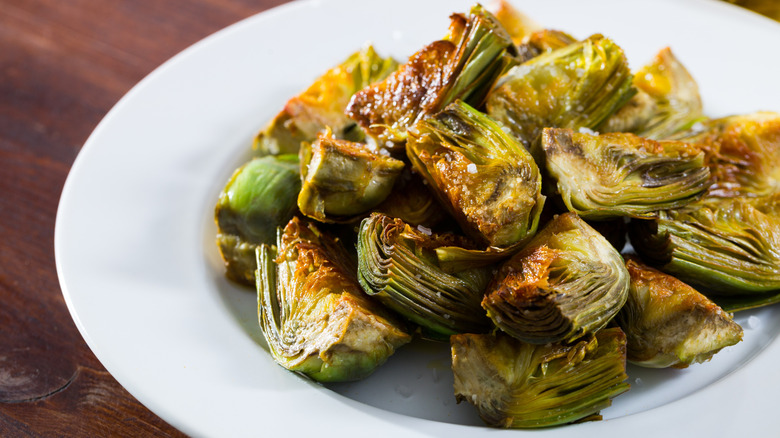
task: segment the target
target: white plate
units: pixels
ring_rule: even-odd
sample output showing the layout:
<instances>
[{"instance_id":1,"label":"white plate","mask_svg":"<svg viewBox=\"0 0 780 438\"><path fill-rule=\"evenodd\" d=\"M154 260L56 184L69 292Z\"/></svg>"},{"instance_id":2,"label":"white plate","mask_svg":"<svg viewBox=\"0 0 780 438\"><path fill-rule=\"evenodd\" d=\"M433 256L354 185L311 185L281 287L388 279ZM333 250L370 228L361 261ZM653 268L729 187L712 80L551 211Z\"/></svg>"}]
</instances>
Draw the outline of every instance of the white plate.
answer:
<instances>
[{"instance_id":1,"label":"white plate","mask_svg":"<svg viewBox=\"0 0 780 438\"><path fill-rule=\"evenodd\" d=\"M212 209L223 183L245 157L253 135L295 94L321 73L370 40L381 53L403 58L446 33L449 12L466 10L471 2L460 0L371 2L356 0L301 1L252 17L196 44L160 67L125 96L102 121L82 149L66 182L58 212L55 239L57 268L66 302L83 337L110 373L140 401L177 428L194 435L227 436L288 434L403 436L430 435L453 437L524 432L486 430L469 404L454 405L446 346L420 343L404 348L373 376L360 383L322 387L274 365L257 330L255 296L225 281L213 238ZM633 68L643 65L663 46L670 45L699 81L707 113L712 116L780 109L780 56L780 25L722 3L703 0L624 1L614 0L517 1L517 6L539 22L583 37L599 32L611 37L625 49ZM767 432L780 426L774 407L780 385L780 344L774 340L780 329L777 307L744 314L737 319L746 327L744 342L717 355L714 361L684 370L629 370L634 388L603 412L607 420L542 431L545 437L576 433L599 435L631 434L716 436Z\"/></svg>"}]
</instances>

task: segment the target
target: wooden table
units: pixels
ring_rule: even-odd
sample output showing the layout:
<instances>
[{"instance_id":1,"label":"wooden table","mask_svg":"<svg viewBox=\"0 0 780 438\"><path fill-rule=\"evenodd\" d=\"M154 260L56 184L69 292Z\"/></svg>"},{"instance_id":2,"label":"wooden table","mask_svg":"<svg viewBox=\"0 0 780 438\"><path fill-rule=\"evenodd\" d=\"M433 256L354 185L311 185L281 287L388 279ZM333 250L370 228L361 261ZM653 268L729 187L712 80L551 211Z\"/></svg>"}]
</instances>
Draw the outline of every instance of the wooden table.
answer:
<instances>
[{"instance_id":1,"label":"wooden table","mask_svg":"<svg viewBox=\"0 0 780 438\"><path fill-rule=\"evenodd\" d=\"M119 98L148 73L181 50L212 33L243 18L285 2L275 0L0 0L0 219L0 436L179 436L183 435L136 401L101 365L79 334L64 303L56 273L53 246L55 217L61 190L74 159L92 130Z\"/></svg>"},{"instance_id":2,"label":"wooden table","mask_svg":"<svg viewBox=\"0 0 780 438\"><path fill-rule=\"evenodd\" d=\"M58 284L53 251L53 232L58 201L66 176L81 146L98 122L123 94L158 65L191 44L229 24L284 2L282 0L0 0L0 225L0 426L0 436L178 436L182 434L149 411L122 388L97 360L79 334L67 310ZM755 5L764 0L748 0Z\"/></svg>"}]
</instances>

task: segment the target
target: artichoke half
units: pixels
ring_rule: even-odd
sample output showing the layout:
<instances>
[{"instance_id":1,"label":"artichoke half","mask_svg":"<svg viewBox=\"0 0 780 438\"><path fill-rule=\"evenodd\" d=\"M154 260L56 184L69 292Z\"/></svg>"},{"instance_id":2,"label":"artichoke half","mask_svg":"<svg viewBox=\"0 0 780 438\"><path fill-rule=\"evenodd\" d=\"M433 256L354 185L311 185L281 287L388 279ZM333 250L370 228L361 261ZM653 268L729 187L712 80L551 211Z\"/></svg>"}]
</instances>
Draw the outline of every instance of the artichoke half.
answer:
<instances>
[{"instance_id":1,"label":"artichoke half","mask_svg":"<svg viewBox=\"0 0 780 438\"><path fill-rule=\"evenodd\" d=\"M446 39L433 42L413 55L408 62L382 82L357 92L348 105L347 113L376 140L379 145L398 150L402 148L406 138L406 130L419 120L440 111L450 103L459 99L479 107L497 78L513 63L515 50L511 40L499 22L481 6L473 6L468 15L452 14L449 33Z\"/></svg>"},{"instance_id":2,"label":"artichoke half","mask_svg":"<svg viewBox=\"0 0 780 438\"><path fill-rule=\"evenodd\" d=\"M532 157L518 141L491 118L459 100L450 105L441 112L418 123L410 132L407 154L413 166L425 179L444 205L448 208L464 230L472 237L495 247L506 247L517 243L533 235L537 228L545 198L541 193L541 175Z\"/></svg>"},{"instance_id":3,"label":"artichoke half","mask_svg":"<svg viewBox=\"0 0 780 438\"><path fill-rule=\"evenodd\" d=\"M458 401L466 400L477 407L480 416L488 425L509 428L535 428L552 426L584 420L600 419L599 411L611 405L611 399L629 389L626 372L626 337L619 328L603 329L572 344L556 343L541 345L529 344L500 333L483 335L475 334L453 335L451 340L455 395Z\"/></svg>"},{"instance_id":4,"label":"artichoke half","mask_svg":"<svg viewBox=\"0 0 780 438\"><path fill-rule=\"evenodd\" d=\"M615 318L627 336L627 360L645 367L662 368L667 367L684 368L693 363L705 362L723 348L736 344L742 339L743 330L732 318L717 305L690 286L679 280L636 261L630 259L625 263L631 278L629 295L626 303Z\"/></svg>"},{"instance_id":5,"label":"artichoke half","mask_svg":"<svg viewBox=\"0 0 780 438\"><path fill-rule=\"evenodd\" d=\"M382 202L390 193L396 179L404 168L404 163L391 157L373 152L364 144L334 139L331 133L328 129L319 135L316 141L311 145L304 143L301 148L301 169L302 185L297 202L299 208L302 213L321 222L332 222L368 211Z\"/></svg>"},{"instance_id":6,"label":"artichoke half","mask_svg":"<svg viewBox=\"0 0 780 438\"><path fill-rule=\"evenodd\" d=\"M630 132L644 138L657 139L665 139L680 131L688 129L697 122L703 120L702 105L697 83L668 47L661 50L650 63L636 72L633 78L633 85L639 90L631 100L608 119L598 129L604 132Z\"/></svg>"},{"instance_id":7,"label":"artichoke half","mask_svg":"<svg viewBox=\"0 0 780 438\"><path fill-rule=\"evenodd\" d=\"M629 277L622 258L609 242L574 213L567 213L558 216L534 237L528 245L502 265L486 292L482 305L497 327L516 338L529 343L569 342L605 327L626 301L629 285Z\"/></svg>"},{"instance_id":8,"label":"artichoke half","mask_svg":"<svg viewBox=\"0 0 780 438\"><path fill-rule=\"evenodd\" d=\"M704 163L704 154L696 147L678 141L655 141L638 137L632 134L615 133L598 135L576 132L566 129L548 129L544 130L542 142L550 175L556 180L558 190L568 210L576 212L584 218L597 220L623 216L636 217L649 217L659 210L679 208L702 197L709 186L710 171Z\"/></svg>"},{"instance_id":9,"label":"artichoke half","mask_svg":"<svg viewBox=\"0 0 780 438\"><path fill-rule=\"evenodd\" d=\"M480 305L484 291L490 278L490 268L472 268L448 273L439 266L435 249L442 246L463 245L467 243L463 239L451 234L436 234L422 226L414 228L397 219L376 213L362 222L358 236L358 279L366 293L378 299L386 306L422 328L422 335L432 339L445 339L451 334L467 332L486 332L491 326Z\"/></svg>"},{"instance_id":10,"label":"artichoke half","mask_svg":"<svg viewBox=\"0 0 780 438\"><path fill-rule=\"evenodd\" d=\"M762 305L780 301L780 217L765 214L747 200L735 198L718 201L700 202L683 209L659 213L657 219L632 221L629 225L629 235L632 243L644 261L688 283L701 286L706 294L720 304L720 297L729 298L729 310L753 307L749 302L755 300Z\"/></svg>"},{"instance_id":11,"label":"artichoke half","mask_svg":"<svg viewBox=\"0 0 780 438\"><path fill-rule=\"evenodd\" d=\"M258 315L262 331L275 361L289 370L299 372L319 382L336 382L358 380L370 374L401 346L412 338L364 294L354 275L349 256L339 242L318 230L314 223L296 218L290 221L278 238L278 250L268 245L261 245L257 251L257 265Z\"/></svg>"},{"instance_id":12,"label":"artichoke half","mask_svg":"<svg viewBox=\"0 0 780 438\"><path fill-rule=\"evenodd\" d=\"M254 148L258 154L298 154L300 142L313 142L319 132L329 127L337 137L358 141L363 139L364 135L351 119L343 113L353 94L369 85L382 80L397 69L398 63L391 58L383 58L376 53L372 46L367 47L349 56L345 61L329 70L321 76L305 91L289 100L281 111L255 138Z\"/></svg>"},{"instance_id":13,"label":"artichoke half","mask_svg":"<svg viewBox=\"0 0 780 438\"><path fill-rule=\"evenodd\" d=\"M215 218L218 228L217 243L226 267L226 276L235 281L251 286L255 284L255 249L258 244L275 242L277 227L282 226L290 220L297 210L296 200L301 186L297 155L269 156L253 159L235 171L221 193L215 208Z\"/></svg>"},{"instance_id":14,"label":"artichoke half","mask_svg":"<svg viewBox=\"0 0 780 438\"><path fill-rule=\"evenodd\" d=\"M780 191L780 114L772 112L759 112L750 114L710 120L696 125L690 130L676 135L675 139L697 144L705 151L707 164L710 168L714 181L708 192L709 197L760 197L769 196Z\"/></svg>"},{"instance_id":15,"label":"artichoke half","mask_svg":"<svg viewBox=\"0 0 780 438\"><path fill-rule=\"evenodd\" d=\"M541 130L546 127L569 128L594 128L627 102L635 92L632 86L632 78L623 50L611 40L600 35L594 35L587 39L541 55L513 68L499 80L496 86L489 94L486 105L488 114L508 127L532 153L537 162L543 158L540 142Z\"/></svg>"}]
</instances>

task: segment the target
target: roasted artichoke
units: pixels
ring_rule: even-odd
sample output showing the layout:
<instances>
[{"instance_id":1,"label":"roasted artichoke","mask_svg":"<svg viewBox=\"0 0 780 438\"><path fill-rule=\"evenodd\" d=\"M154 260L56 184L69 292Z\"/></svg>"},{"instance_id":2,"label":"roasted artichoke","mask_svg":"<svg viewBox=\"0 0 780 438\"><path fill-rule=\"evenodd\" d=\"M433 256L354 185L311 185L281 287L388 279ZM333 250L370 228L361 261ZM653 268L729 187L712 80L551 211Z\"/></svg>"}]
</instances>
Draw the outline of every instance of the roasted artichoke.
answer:
<instances>
[{"instance_id":1,"label":"roasted artichoke","mask_svg":"<svg viewBox=\"0 0 780 438\"><path fill-rule=\"evenodd\" d=\"M459 99L479 107L497 78L511 65L516 62L514 57L515 49L510 38L499 22L480 5L473 6L468 15L453 14L448 36L425 47L412 56L409 61L383 82L360 91L352 98L346 112L381 145L393 149L401 149L406 139L406 130L421 118L438 113L450 103Z\"/></svg>"},{"instance_id":2,"label":"roasted artichoke","mask_svg":"<svg viewBox=\"0 0 780 438\"><path fill-rule=\"evenodd\" d=\"M719 297L730 297L738 299L749 299L753 293L758 298L772 296L778 301L780 292L780 217L765 214L748 200L735 198L718 201L699 202L684 209L661 212L657 219L632 221L629 225L629 234L632 244L646 262L689 283L703 287L703 291L717 302Z\"/></svg>"},{"instance_id":3,"label":"roasted artichoke","mask_svg":"<svg viewBox=\"0 0 780 438\"><path fill-rule=\"evenodd\" d=\"M337 218L344 218L362 213L380 204L390 193L396 179L404 167L404 163L391 157L372 152L363 144L334 139L331 133L328 129L319 135L316 141L310 145L305 142L301 148L301 167L302 187L297 201L300 211L305 215L323 222L329 222Z\"/></svg>"},{"instance_id":4,"label":"roasted artichoke","mask_svg":"<svg viewBox=\"0 0 780 438\"><path fill-rule=\"evenodd\" d=\"M421 327L424 336L434 339L445 339L451 334L467 332L477 333L487 331L491 326L480 305L485 288L490 278L490 268L474 268L451 272L444 271L437 261L436 248L444 246L461 246L467 244L463 239L451 234L437 234L422 226L412 227L400 220L380 214L374 214L362 222L358 235L358 280L366 292L413 323Z\"/></svg>"},{"instance_id":5,"label":"roasted artichoke","mask_svg":"<svg viewBox=\"0 0 780 438\"><path fill-rule=\"evenodd\" d=\"M459 100L439 113L416 124L410 132L407 154L414 168L427 180L429 185L469 235L491 246L502 247L510 246L531 236L536 230L545 199L541 192L541 175L532 157L517 140L492 119Z\"/></svg>"},{"instance_id":6,"label":"roasted artichoke","mask_svg":"<svg viewBox=\"0 0 780 438\"><path fill-rule=\"evenodd\" d=\"M627 336L627 360L645 367L662 368L667 367L684 368L693 363L700 363L708 360L721 349L738 343L742 338L743 330L732 318L717 305L688 285L679 280L629 258L626 264L631 280L628 299L615 319Z\"/></svg>"},{"instance_id":7,"label":"roasted artichoke","mask_svg":"<svg viewBox=\"0 0 780 438\"><path fill-rule=\"evenodd\" d=\"M637 71L633 78L633 84L638 90L637 94L624 106L609 118L598 129L604 132L630 132L644 138L657 139L665 139L678 132L689 128L697 122L703 120L702 106L697 83L668 47L661 50L650 64Z\"/></svg>"},{"instance_id":8,"label":"roasted artichoke","mask_svg":"<svg viewBox=\"0 0 780 438\"><path fill-rule=\"evenodd\" d=\"M628 294L629 278L622 258L609 242L574 213L568 213L558 216L534 237L528 245L502 265L486 292L482 305L497 327L515 338L531 343L569 342L603 328L620 309L625 302Z\"/></svg>"},{"instance_id":9,"label":"roasted artichoke","mask_svg":"<svg viewBox=\"0 0 780 438\"><path fill-rule=\"evenodd\" d=\"M215 207L215 218L218 228L217 243L226 266L226 276L235 281L254 286L256 265L255 258L255 246L261 243L273 243L276 238L276 228L287 223L296 211L296 199L301 186L298 159L294 154L284 156L270 156L253 159L235 171L223 190Z\"/></svg>"},{"instance_id":10,"label":"roasted artichoke","mask_svg":"<svg viewBox=\"0 0 780 438\"><path fill-rule=\"evenodd\" d=\"M354 269L344 248L334 239L320 231L312 222L295 217L287 225L279 237L276 249L268 245L261 245L257 251L257 265L258 315L262 331L275 361L287 369L302 373L319 382L336 382L362 379L370 374L401 346L410 340L410 336L363 293L354 275Z\"/></svg>"},{"instance_id":11,"label":"roasted artichoke","mask_svg":"<svg viewBox=\"0 0 780 438\"><path fill-rule=\"evenodd\" d=\"M350 99L355 92L383 79L397 68L398 63L391 58L381 58L371 46L367 47L351 55L342 63L334 67L321 76L303 93L290 99L282 110L255 138L254 147L258 154L298 154L300 143L314 141L318 133L328 126L337 137L358 141L365 137L362 132L344 112Z\"/></svg>"},{"instance_id":12,"label":"roasted artichoke","mask_svg":"<svg viewBox=\"0 0 780 438\"><path fill-rule=\"evenodd\" d=\"M550 175L556 180L558 190L566 207L587 219L605 219L622 216L637 217L649 217L659 210L678 208L696 200L704 194L709 185L710 171L704 164L704 153L690 144L674 141L655 141L638 137L632 134L615 133L598 135L549 128L544 130L542 142Z\"/></svg>"},{"instance_id":13,"label":"roasted artichoke","mask_svg":"<svg viewBox=\"0 0 780 438\"><path fill-rule=\"evenodd\" d=\"M465 334L451 336L455 396L460 401L465 400L477 407L480 416L488 425L509 428L533 428L553 426L588 419L599 419L598 412L611 405L611 399L629 389L626 372L626 337L619 328L608 328L570 344L556 343L541 345L528 344L503 334Z\"/></svg>"},{"instance_id":14,"label":"roasted artichoke","mask_svg":"<svg viewBox=\"0 0 780 438\"><path fill-rule=\"evenodd\" d=\"M539 140L544 127L572 128L594 128L629 100L634 92L631 82L632 78L623 50L609 39L597 34L587 39L541 55L513 68L499 80L496 86L489 94L486 105L488 114L508 127L532 153L535 159L540 160L544 157Z\"/></svg>"},{"instance_id":15,"label":"roasted artichoke","mask_svg":"<svg viewBox=\"0 0 780 438\"><path fill-rule=\"evenodd\" d=\"M705 151L707 164L710 168L714 181L708 192L709 197L758 197L769 196L780 191L780 114L772 112L758 112L752 114L728 117L702 122L690 130L676 135L676 139L697 144Z\"/></svg>"}]
</instances>

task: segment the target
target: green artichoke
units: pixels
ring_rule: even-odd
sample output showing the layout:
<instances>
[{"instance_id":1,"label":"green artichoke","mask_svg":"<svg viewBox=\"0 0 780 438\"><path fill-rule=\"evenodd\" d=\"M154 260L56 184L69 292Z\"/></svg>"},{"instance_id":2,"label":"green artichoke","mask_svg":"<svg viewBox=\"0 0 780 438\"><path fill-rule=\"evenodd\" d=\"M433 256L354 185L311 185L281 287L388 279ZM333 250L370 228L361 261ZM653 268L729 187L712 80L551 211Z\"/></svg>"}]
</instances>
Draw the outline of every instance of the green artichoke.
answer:
<instances>
[{"instance_id":1,"label":"green artichoke","mask_svg":"<svg viewBox=\"0 0 780 438\"><path fill-rule=\"evenodd\" d=\"M569 342L603 328L614 316L626 301L629 285L629 277L622 258L609 242L574 213L566 213L555 218L531 240L529 244L502 265L486 292L482 305L497 327L516 338L529 343Z\"/></svg>"},{"instance_id":2,"label":"green artichoke","mask_svg":"<svg viewBox=\"0 0 780 438\"><path fill-rule=\"evenodd\" d=\"M510 428L539 428L598 418L599 411L611 405L611 399L629 389L626 372L626 337L619 328L608 328L571 344L555 343L536 345L525 343L503 334L464 334L451 336L454 389L458 401L465 400L476 406L482 419L490 426Z\"/></svg>"},{"instance_id":3,"label":"green artichoke","mask_svg":"<svg viewBox=\"0 0 780 438\"><path fill-rule=\"evenodd\" d=\"M358 235L358 279L366 293L380 300L383 304L422 328L423 336L434 339L443 339L452 334L466 332L485 332L492 326L479 305L490 277L490 268L471 268L448 273L439 265L435 249L444 246L461 246L469 244L463 239L451 234L437 234L422 226L412 227L398 219L376 213L362 222Z\"/></svg>"},{"instance_id":4,"label":"green artichoke","mask_svg":"<svg viewBox=\"0 0 780 438\"><path fill-rule=\"evenodd\" d=\"M470 236L491 246L506 247L522 241L535 233L545 199L541 192L541 175L532 157L517 140L492 119L459 100L441 112L416 124L410 132L407 154L414 168L427 180L429 185L463 228Z\"/></svg>"},{"instance_id":5,"label":"green artichoke","mask_svg":"<svg viewBox=\"0 0 780 438\"><path fill-rule=\"evenodd\" d=\"M253 286L255 282L254 274L256 269L255 256L255 245L262 243L273 243L276 238L276 228L287 223L297 210L296 201L301 185L298 158L292 155L270 156L253 159L235 171L223 190L215 207L215 218L218 228L217 243L225 263L227 277L235 281Z\"/></svg>"},{"instance_id":6,"label":"green artichoke","mask_svg":"<svg viewBox=\"0 0 780 438\"><path fill-rule=\"evenodd\" d=\"M651 217L659 210L679 208L703 196L709 186L710 171L704 163L704 153L690 144L674 141L655 141L641 138L631 134L616 133L597 135L575 132L565 129L548 129L544 130L542 142L550 175L556 180L558 190L567 208L588 219L605 219L622 216L637 217Z\"/></svg>"},{"instance_id":7,"label":"green artichoke","mask_svg":"<svg viewBox=\"0 0 780 438\"><path fill-rule=\"evenodd\" d=\"M667 367L684 368L693 363L706 362L721 349L738 343L742 338L743 330L732 318L717 305L690 286L679 280L636 261L630 259L625 263L631 279L628 300L615 318L627 336L627 360L645 367L662 368Z\"/></svg>"},{"instance_id":8,"label":"green artichoke","mask_svg":"<svg viewBox=\"0 0 780 438\"><path fill-rule=\"evenodd\" d=\"M257 252L257 265L258 315L261 328L275 361L289 370L299 372L321 382L336 382L358 380L370 374L401 346L410 341L410 336L363 293L354 275L354 269L346 252L339 242L321 231L311 222L294 217L279 236L277 250L269 245L259 245Z\"/></svg>"}]
</instances>

